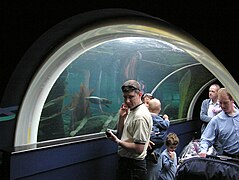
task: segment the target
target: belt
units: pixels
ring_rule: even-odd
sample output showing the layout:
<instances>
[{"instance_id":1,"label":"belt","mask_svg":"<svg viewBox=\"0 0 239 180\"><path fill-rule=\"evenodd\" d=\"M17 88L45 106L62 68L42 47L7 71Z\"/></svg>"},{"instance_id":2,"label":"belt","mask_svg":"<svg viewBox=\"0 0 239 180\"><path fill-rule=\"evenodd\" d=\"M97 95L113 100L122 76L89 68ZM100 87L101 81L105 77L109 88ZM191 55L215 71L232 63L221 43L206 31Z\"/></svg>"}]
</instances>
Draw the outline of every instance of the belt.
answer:
<instances>
[{"instance_id":1,"label":"belt","mask_svg":"<svg viewBox=\"0 0 239 180\"><path fill-rule=\"evenodd\" d=\"M119 160L122 161L135 162L142 162L146 161L145 157L143 160L137 160L132 158L122 157L119 156Z\"/></svg>"},{"instance_id":2,"label":"belt","mask_svg":"<svg viewBox=\"0 0 239 180\"><path fill-rule=\"evenodd\" d=\"M225 155L229 157L239 159L239 155L235 154L232 154L226 153L224 150L223 155Z\"/></svg>"}]
</instances>

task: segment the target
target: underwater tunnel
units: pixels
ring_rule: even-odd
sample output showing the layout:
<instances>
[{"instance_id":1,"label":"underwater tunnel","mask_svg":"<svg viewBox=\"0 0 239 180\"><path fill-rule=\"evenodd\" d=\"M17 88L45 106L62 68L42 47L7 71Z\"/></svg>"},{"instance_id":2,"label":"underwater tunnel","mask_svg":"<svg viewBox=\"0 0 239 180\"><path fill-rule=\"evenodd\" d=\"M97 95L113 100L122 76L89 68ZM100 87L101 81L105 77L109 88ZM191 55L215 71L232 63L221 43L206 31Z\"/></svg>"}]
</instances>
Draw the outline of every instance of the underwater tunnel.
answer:
<instances>
[{"instance_id":1,"label":"underwater tunnel","mask_svg":"<svg viewBox=\"0 0 239 180\"><path fill-rule=\"evenodd\" d=\"M188 34L159 19L139 13L131 12L137 18L118 17L116 21L112 17L107 17L110 13L95 23L79 28L82 22L78 21L82 15L73 17L56 26L41 37L26 54L22 61L28 61L33 58L32 63L37 63L37 69L31 79L21 104L17 122L15 138L15 146L27 144L33 144L41 141L99 133L104 132L106 128L114 128L117 120L117 111L122 101L120 86L126 79L136 79L141 83L144 92L150 92L162 101L162 113L170 114L170 119L175 122L193 120L188 111L194 110L190 104L202 87L215 78L231 91L237 103L238 101L238 85L227 70L212 53ZM46 46L53 46L47 41L50 37L52 43L58 42L53 49ZM65 26L73 28L67 32L60 29Z\"/></svg>"}]
</instances>

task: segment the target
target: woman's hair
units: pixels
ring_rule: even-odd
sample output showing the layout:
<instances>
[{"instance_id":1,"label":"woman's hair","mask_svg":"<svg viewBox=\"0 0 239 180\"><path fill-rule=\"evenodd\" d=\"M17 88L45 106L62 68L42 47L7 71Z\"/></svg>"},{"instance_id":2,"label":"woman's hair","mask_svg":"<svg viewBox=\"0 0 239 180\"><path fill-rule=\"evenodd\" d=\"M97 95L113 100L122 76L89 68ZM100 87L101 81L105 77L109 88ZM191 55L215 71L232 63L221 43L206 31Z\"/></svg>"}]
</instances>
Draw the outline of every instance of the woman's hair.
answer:
<instances>
[{"instance_id":1,"label":"woman's hair","mask_svg":"<svg viewBox=\"0 0 239 180\"><path fill-rule=\"evenodd\" d=\"M142 99L143 103L146 97L150 99L150 100L154 99L154 96L150 93L146 93L142 95Z\"/></svg>"},{"instance_id":2,"label":"woman's hair","mask_svg":"<svg viewBox=\"0 0 239 180\"><path fill-rule=\"evenodd\" d=\"M165 144L167 146L174 145L178 145L179 144L179 140L178 136L174 133L169 133L167 136Z\"/></svg>"}]
</instances>

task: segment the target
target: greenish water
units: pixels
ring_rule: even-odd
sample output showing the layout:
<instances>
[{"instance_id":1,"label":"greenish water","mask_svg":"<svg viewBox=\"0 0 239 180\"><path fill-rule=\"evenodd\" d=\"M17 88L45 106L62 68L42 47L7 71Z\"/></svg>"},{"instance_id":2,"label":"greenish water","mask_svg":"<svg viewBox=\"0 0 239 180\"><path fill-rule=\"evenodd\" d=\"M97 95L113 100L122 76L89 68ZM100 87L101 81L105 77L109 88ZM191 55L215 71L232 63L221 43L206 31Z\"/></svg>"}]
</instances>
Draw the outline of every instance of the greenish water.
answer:
<instances>
[{"instance_id":1,"label":"greenish water","mask_svg":"<svg viewBox=\"0 0 239 180\"><path fill-rule=\"evenodd\" d=\"M139 80L144 92L153 92L154 96L162 101L162 109L161 114L165 113L169 115L171 120L185 118L190 101L201 86L208 81L213 78L212 74L185 52L173 46L154 39L146 38L129 38L127 39L120 39L107 42L87 51L74 60L63 72L55 83L46 101L43 109L39 126L38 137L38 141L89 134L100 132L104 132L106 128L115 128L118 117L117 113L119 108L123 101L121 90L121 86L123 82L129 79Z\"/></svg>"}]
</instances>

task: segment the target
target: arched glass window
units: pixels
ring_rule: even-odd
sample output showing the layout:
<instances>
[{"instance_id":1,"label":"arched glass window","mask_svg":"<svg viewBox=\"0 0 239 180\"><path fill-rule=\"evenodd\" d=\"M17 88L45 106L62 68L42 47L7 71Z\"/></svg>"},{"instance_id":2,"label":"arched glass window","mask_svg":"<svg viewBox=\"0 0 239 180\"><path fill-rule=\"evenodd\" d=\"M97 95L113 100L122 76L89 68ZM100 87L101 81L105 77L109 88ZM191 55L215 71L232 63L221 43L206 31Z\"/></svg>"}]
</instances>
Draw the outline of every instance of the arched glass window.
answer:
<instances>
[{"instance_id":1,"label":"arched glass window","mask_svg":"<svg viewBox=\"0 0 239 180\"><path fill-rule=\"evenodd\" d=\"M123 82L128 79L135 79L140 82L144 92L149 92L162 101L162 113L169 113L171 121L187 120L187 109L196 91L205 83L214 77L210 72L185 51L173 45L157 39L142 37L121 37L105 42L91 48L75 58L64 70L60 75L54 84L44 104L40 119L38 134L38 141L46 140L56 138L90 134L94 133L105 132L106 128L115 128L118 118L118 109L122 103L123 98L120 89ZM202 75L198 79L198 74ZM169 78L165 79L166 75Z\"/></svg>"},{"instance_id":2,"label":"arched glass window","mask_svg":"<svg viewBox=\"0 0 239 180\"><path fill-rule=\"evenodd\" d=\"M127 21L110 22L100 24L82 33L76 33L66 40L45 58L45 62L36 74L29 88L22 105L17 124L21 123L21 128L17 127L15 145L29 144L54 139L78 136L90 137L92 135L102 135L106 128L115 128L118 118L117 112L123 100L120 88L124 81L130 79L136 79L141 83L144 92L149 92L162 101L162 113L167 113L173 123L189 120L191 120L188 111L195 96L202 86L216 77L219 80L225 85L230 83L230 90L233 91L238 86L228 72L210 52L193 39L160 21L156 24L151 22L142 20L133 22L131 20Z\"/></svg>"}]
</instances>

